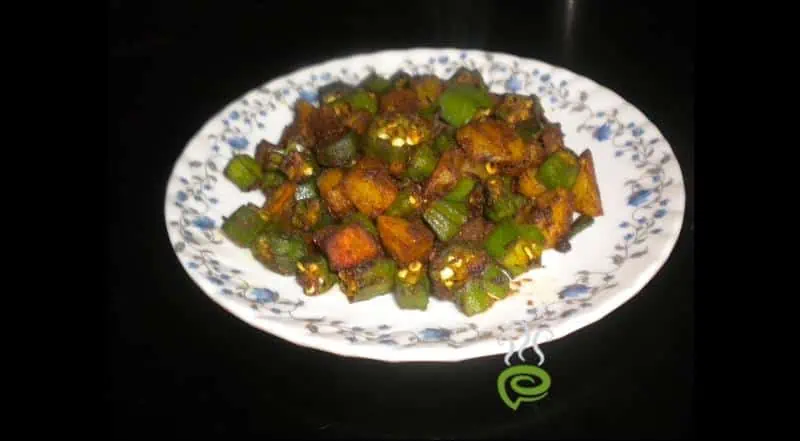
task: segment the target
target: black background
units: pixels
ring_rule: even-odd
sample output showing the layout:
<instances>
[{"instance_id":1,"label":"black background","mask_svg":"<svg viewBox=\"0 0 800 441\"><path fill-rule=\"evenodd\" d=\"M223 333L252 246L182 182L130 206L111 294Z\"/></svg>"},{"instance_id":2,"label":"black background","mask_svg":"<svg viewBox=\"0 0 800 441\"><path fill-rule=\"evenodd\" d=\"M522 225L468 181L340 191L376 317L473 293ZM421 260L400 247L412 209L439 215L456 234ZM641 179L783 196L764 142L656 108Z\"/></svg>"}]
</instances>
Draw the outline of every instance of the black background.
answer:
<instances>
[{"instance_id":1,"label":"black background","mask_svg":"<svg viewBox=\"0 0 800 441\"><path fill-rule=\"evenodd\" d=\"M109 287L107 347L109 430L117 438L531 438L688 437L693 433L694 347L694 177L694 62L695 14L693 2L558 1L554 2L387 2L270 4L266 2L149 2L110 1L109 30L109 180L113 182L109 231ZM512 412L499 401L494 381L503 366L502 355L453 364L392 364L339 357L295 346L246 325L207 299L183 271L168 242L162 213L166 182L173 163L188 140L213 113L248 89L303 66L350 53L416 46L447 46L501 51L560 65L611 88L645 113L668 139L683 169L688 201L681 238L666 265L640 294L598 323L543 347L554 384L547 399Z\"/></svg>"}]
</instances>

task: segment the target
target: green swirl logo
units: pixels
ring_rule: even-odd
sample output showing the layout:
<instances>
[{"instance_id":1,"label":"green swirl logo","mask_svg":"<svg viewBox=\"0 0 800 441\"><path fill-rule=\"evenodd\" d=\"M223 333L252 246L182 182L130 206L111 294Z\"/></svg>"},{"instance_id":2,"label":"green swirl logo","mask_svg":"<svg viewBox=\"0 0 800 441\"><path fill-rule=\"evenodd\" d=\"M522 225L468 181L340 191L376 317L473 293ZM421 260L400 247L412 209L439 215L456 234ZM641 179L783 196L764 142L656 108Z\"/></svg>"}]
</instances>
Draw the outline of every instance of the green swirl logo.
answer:
<instances>
[{"instance_id":1,"label":"green swirl logo","mask_svg":"<svg viewBox=\"0 0 800 441\"><path fill-rule=\"evenodd\" d=\"M500 398L512 410L516 411L523 402L534 402L542 399L547 396L551 383L551 377L545 370L540 367L544 361L544 355L536 342L539 331L531 338L529 330L525 322L525 334L524 343L517 352L519 358L524 362L523 351L528 347L532 347L540 359L538 366L526 364L510 366L510 358L515 353L512 341L510 350L503 359L508 367L499 374L497 381L497 387ZM514 398L509 394L509 390L515 394ZM550 331L545 330L552 335Z\"/></svg>"},{"instance_id":2,"label":"green swirl logo","mask_svg":"<svg viewBox=\"0 0 800 441\"><path fill-rule=\"evenodd\" d=\"M518 365L506 368L499 376L497 382L498 391L501 398L507 406L516 411L522 402L532 402L537 401L547 396L551 383L551 379L548 373L543 369L537 366L529 365ZM509 387L516 395L516 399L512 399L508 392ZM538 385L534 378L539 378ZM530 385L523 385L527 383Z\"/></svg>"}]
</instances>

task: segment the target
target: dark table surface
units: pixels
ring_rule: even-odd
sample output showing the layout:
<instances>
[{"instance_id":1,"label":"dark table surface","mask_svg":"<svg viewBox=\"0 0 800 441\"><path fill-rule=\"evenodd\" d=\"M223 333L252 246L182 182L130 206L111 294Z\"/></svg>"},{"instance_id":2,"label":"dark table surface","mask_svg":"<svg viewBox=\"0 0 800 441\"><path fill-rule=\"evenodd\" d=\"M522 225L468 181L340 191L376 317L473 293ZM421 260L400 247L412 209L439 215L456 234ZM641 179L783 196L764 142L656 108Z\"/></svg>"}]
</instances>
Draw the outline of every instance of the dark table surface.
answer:
<instances>
[{"instance_id":1,"label":"dark table surface","mask_svg":"<svg viewBox=\"0 0 800 441\"><path fill-rule=\"evenodd\" d=\"M110 431L118 438L436 438L686 437L693 433L694 245L693 235L694 63L695 17L693 2L558 1L554 2L394 2L328 3L291 2L287 4L224 2L148 2L115 0L110 2L110 155L107 173L114 187L109 228L109 264L107 354L110 381L107 388ZM645 113L659 128L671 144L684 171L688 200L683 232L669 261L640 294L598 323L544 346L553 383L548 399L512 412L498 401L495 380L503 365L501 355L453 364L394 364L343 358L299 347L248 326L207 299L182 270L167 238L162 214L165 185L172 166L185 144L207 118L244 91L307 64L357 52L418 46L442 46L486 49L535 58L575 71L611 88Z\"/></svg>"}]
</instances>

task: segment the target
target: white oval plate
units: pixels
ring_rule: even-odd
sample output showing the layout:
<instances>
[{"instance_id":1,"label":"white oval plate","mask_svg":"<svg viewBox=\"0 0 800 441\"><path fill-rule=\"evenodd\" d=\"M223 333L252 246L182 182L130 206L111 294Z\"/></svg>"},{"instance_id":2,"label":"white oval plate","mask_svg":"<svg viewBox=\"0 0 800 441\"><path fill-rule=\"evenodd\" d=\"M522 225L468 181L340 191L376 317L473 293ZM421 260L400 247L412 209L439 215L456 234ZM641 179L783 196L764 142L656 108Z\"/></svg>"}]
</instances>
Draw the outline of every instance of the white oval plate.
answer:
<instances>
[{"instance_id":1,"label":"white oval plate","mask_svg":"<svg viewBox=\"0 0 800 441\"><path fill-rule=\"evenodd\" d=\"M451 49L417 49L364 54L331 61L293 72L246 93L208 121L190 141L176 163L166 189L165 216L168 233L177 256L190 276L210 298L250 325L300 345L343 355L391 361L455 361L507 352L509 340L521 338L526 328L548 328L549 332L539 343L561 338L606 316L642 289L665 262L676 243L683 221L685 194L681 170L667 141L645 115L612 91L570 71L538 61L499 53ZM222 218L247 201L261 205L265 198L258 192L242 193L220 174L233 152L253 153L261 138L276 143L293 116L292 105L299 96L314 101L316 89L337 79L354 85L374 71L387 77L400 69L412 74L431 73L446 79L460 66L479 70L494 92L537 93L542 99L548 119L562 124L566 145L578 153L588 147L593 153L605 214L572 241L572 249L567 255L548 250L543 256L543 266L516 279L533 279L522 283L519 293L495 304L488 312L468 319L450 303L432 299L427 311L404 311L397 308L391 295L351 305L338 288L318 297L306 297L292 277L280 276L265 269L246 251L231 244L219 233Z\"/></svg>"}]
</instances>

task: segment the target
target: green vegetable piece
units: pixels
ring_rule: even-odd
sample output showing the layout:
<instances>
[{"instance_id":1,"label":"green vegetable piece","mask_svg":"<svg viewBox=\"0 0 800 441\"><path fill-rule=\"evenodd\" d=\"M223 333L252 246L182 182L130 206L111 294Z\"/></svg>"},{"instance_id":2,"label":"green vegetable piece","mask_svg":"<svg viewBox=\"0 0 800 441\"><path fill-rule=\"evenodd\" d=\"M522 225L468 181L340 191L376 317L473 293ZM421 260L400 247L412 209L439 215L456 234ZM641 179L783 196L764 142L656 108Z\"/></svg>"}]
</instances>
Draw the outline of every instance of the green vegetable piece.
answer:
<instances>
[{"instance_id":1,"label":"green vegetable piece","mask_svg":"<svg viewBox=\"0 0 800 441\"><path fill-rule=\"evenodd\" d=\"M327 260L321 255L316 254L304 257L297 263L297 282L303 289L304 294L310 296L318 295L326 292L332 288L338 281L336 274L330 271Z\"/></svg>"},{"instance_id":2,"label":"green vegetable piece","mask_svg":"<svg viewBox=\"0 0 800 441\"><path fill-rule=\"evenodd\" d=\"M487 108L491 107L492 103L491 99L486 91L480 88L468 85L454 85L447 88L443 94L439 97L439 105L441 109L441 115L444 120L455 127L460 127L470 122L477 111L482 108Z\"/></svg>"},{"instance_id":3,"label":"green vegetable piece","mask_svg":"<svg viewBox=\"0 0 800 441\"><path fill-rule=\"evenodd\" d=\"M456 302L464 314L468 316L472 316L484 312L490 308L495 301L505 298L510 291L510 279L496 264L489 264L484 270L479 278L471 278L460 288L456 290L455 295Z\"/></svg>"},{"instance_id":4,"label":"green vegetable piece","mask_svg":"<svg viewBox=\"0 0 800 441\"><path fill-rule=\"evenodd\" d=\"M496 226L486 241L484 245L490 256L507 270L515 277L525 272L533 266L539 263L543 249L545 238L536 225L530 224L518 224L510 219Z\"/></svg>"},{"instance_id":5,"label":"green vegetable piece","mask_svg":"<svg viewBox=\"0 0 800 441\"><path fill-rule=\"evenodd\" d=\"M439 108L438 104L434 103L434 104L429 106L424 109L423 109L418 112L420 116L430 121L436 116L436 112L440 109Z\"/></svg>"},{"instance_id":6,"label":"green vegetable piece","mask_svg":"<svg viewBox=\"0 0 800 441\"><path fill-rule=\"evenodd\" d=\"M493 203L489 208L487 212L487 217L493 221L497 222L515 215L525 202L525 197L518 194L511 194Z\"/></svg>"},{"instance_id":7,"label":"green vegetable piece","mask_svg":"<svg viewBox=\"0 0 800 441\"><path fill-rule=\"evenodd\" d=\"M406 72L399 71L393 75L390 79L393 88L398 89L405 89L411 87L411 75Z\"/></svg>"},{"instance_id":8,"label":"green vegetable piece","mask_svg":"<svg viewBox=\"0 0 800 441\"><path fill-rule=\"evenodd\" d=\"M417 263L417 265L411 264L408 268L398 271L395 282L394 297L398 306L402 309L409 309L426 310L431 292L431 283L426 271L423 266Z\"/></svg>"},{"instance_id":9,"label":"green vegetable piece","mask_svg":"<svg viewBox=\"0 0 800 441\"><path fill-rule=\"evenodd\" d=\"M434 142L434 150L440 155L449 150L456 148L457 144L456 140L452 133L443 132L437 137Z\"/></svg>"},{"instance_id":10,"label":"green vegetable piece","mask_svg":"<svg viewBox=\"0 0 800 441\"><path fill-rule=\"evenodd\" d=\"M373 74L363 82L363 87L368 90L375 93L380 94L384 93L392 87L392 83L387 79L381 76Z\"/></svg>"},{"instance_id":11,"label":"green vegetable piece","mask_svg":"<svg viewBox=\"0 0 800 441\"><path fill-rule=\"evenodd\" d=\"M377 112L378 105L377 98L374 93L368 91L363 89L357 89L356 91L346 97L345 99L351 106L355 110L365 110L372 114Z\"/></svg>"},{"instance_id":12,"label":"green vegetable piece","mask_svg":"<svg viewBox=\"0 0 800 441\"><path fill-rule=\"evenodd\" d=\"M261 187L263 191L268 191L272 189L276 188L283 184L287 180L284 174L278 171L272 170L268 170L263 173L261 183Z\"/></svg>"},{"instance_id":13,"label":"green vegetable piece","mask_svg":"<svg viewBox=\"0 0 800 441\"><path fill-rule=\"evenodd\" d=\"M350 94L354 90L353 86L347 84L341 81L338 81L331 83L324 86L319 89L319 98L321 104L330 104Z\"/></svg>"},{"instance_id":14,"label":"green vegetable piece","mask_svg":"<svg viewBox=\"0 0 800 441\"><path fill-rule=\"evenodd\" d=\"M454 85L467 85L483 89L487 89L485 82L478 70L472 70L465 67L461 67L447 80L447 84L452 87Z\"/></svg>"},{"instance_id":15,"label":"green vegetable piece","mask_svg":"<svg viewBox=\"0 0 800 441\"><path fill-rule=\"evenodd\" d=\"M229 161L224 170L224 175L235 185L242 191L249 191L258 187L262 178L262 171L261 167L255 159L245 154L237 154Z\"/></svg>"},{"instance_id":16,"label":"green vegetable piece","mask_svg":"<svg viewBox=\"0 0 800 441\"><path fill-rule=\"evenodd\" d=\"M293 207L293 211L291 221L292 226L303 231L312 231L318 229L318 224L322 218L323 212L322 200L315 198L299 200Z\"/></svg>"},{"instance_id":17,"label":"green vegetable piece","mask_svg":"<svg viewBox=\"0 0 800 441\"><path fill-rule=\"evenodd\" d=\"M295 234L291 234L287 232L278 230L274 230L259 235L252 245L251 250L255 258L267 268L282 275L294 275L297 270L296 263L308 254L307 244L302 238Z\"/></svg>"},{"instance_id":18,"label":"green vegetable piece","mask_svg":"<svg viewBox=\"0 0 800 441\"><path fill-rule=\"evenodd\" d=\"M465 203L461 202L453 202L445 200L437 200L423 213L423 217L428 224L440 240L444 241L448 241L456 236L461 227L468 219L468 211Z\"/></svg>"},{"instance_id":19,"label":"green vegetable piece","mask_svg":"<svg viewBox=\"0 0 800 441\"><path fill-rule=\"evenodd\" d=\"M550 155L539 168L536 178L549 189L561 188L571 189L574 185L579 172L579 167L577 159L569 152L561 150Z\"/></svg>"},{"instance_id":20,"label":"green vegetable piece","mask_svg":"<svg viewBox=\"0 0 800 441\"><path fill-rule=\"evenodd\" d=\"M502 271L498 265L491 263L485 268L482 277L483 287L486 293L492 298L501 299L506 297L510 291L510 279L508 275Z\"/></svg>"},{"instance_id":21,"label":"green vegetable piece","mask_svg":"<svg viewBox=\"0 0 800 441\"><path fill-rule=\"evenodd\" d=\"M410 150L408 146L397 146L387 143L384 152L383 158L389 165L390 172L397 174L394 170L405 170L407 165L410 154Z\"/></svg>"},{"instance_id":22,"label":"green vegetable piece","mask_svg":"<svg viewBox=\"0 0 800 441\"><path fill-rule=\"evenodd\" d=\"M521 138L524 142L531 142L535 140L538 135L541 131L542 127L538 124L530 124L532 125L521 126L517 127L516 132Z\"/></svg>"},{"instance_id":23,"label":"green vegetable piece","mask_svg":"<svg viewBox=\"0 0 800 441\"><path fill-rule=\"evenodd\" d=\"M345 225L349 225L354 223L360 225L366 229L370 233L377 237L379 237L378 231L374 223L366 214L359 212L354 212L344 218L342 222Z\"/></svg>"},{"instance_id":24,"label":"green vegetable piece","mask_svg":"<svg viewBox=\"0 0 800 441\"><path fill-rule=\"evenodd\" d=\"M472 279L468 281L463 287L456 292L456 300L463 313L468 316L472 316L485 311L489 309L493 302L485 290L481 281Z\"/></svg>"},{"instance_id":25,"label":"green vegetable piece","mask_svg":"<svg viewBox=\"0 0 800 441\"><path fill-rule=\"evenodd\" d=\"M416 149L412 155L409 164L407 172L408 176L413 180L417 182L421 182L430 177L432 174L437 164L438 159L434 151L428 144L424 144Z\"/></svg>"},{"instance_id":26,"label":"green vegetable piece","mask_svg":"<svg viewBox=\"0 0 800 441\"><path fill-rule=\"evenodd\" d=\"M398 217L407 217L416 213L419 208L420 202L417 196L409 189L405 189L399 193L392 204L384 214L385 216Z\"/></svg>"},{"instance_id":27,"label":"green vegetable piece","mask_svg":"<svg viewBox=\"0 0 800 441\"><path fill-rule=\"evenodd\" d=\"M445 200L453 202L466 202L476 183L475 180L469 177L463 177L458 181L453 189L446 195L444 197Z\"/></svg>"},{"instance_id":28,"label":"green vegetable piece","mask_svg":"<svg viewBox=\"0 0 800 441\"><path fill-rule=\"evenodd\" d=\"M239 207L232 215L224 220L221 230L226 237L240 247L248 247L254 242L256 238L267 226L267 222L263 219L259 213L259 209L256 205L249 203Z\"/></svg>"},{"instance_id":29,"label":"green vegetable piece","mask_svg":"<svg viewBox=\"0 0 800 441\"><path fill-rule=\"evenodd\" d=\"M373 298L393 291L397 269L396 264L392 259L384 258L379 258L361 265L355 268L344 270L339 273L340 281L344 291L348 298L352 302L365 301Z\"/></svg>"},{"instance_id":30,"label":"green vegetable piece","mask_svg":"<svg viewBox=\"0 0 800 441\"><path fill-rule=\"evenodd\" d=\"M281 170L283 164L286 156L285 152L281 151L273 150L265 154L265 158L263 164L264 169L268 170L277 171Z\"/></svg>"},{"instance_id":31,"label":"green vegetable piece","mask_svg":"<svg viewBox=\"0 0 800 441\"><path fill-rule=\"evenodd\" d=\"M489 219L495 222L511 217L525 204L527 198L513 192L513 179L509 176L492 176L487 180L488 196L488 203L486 207L486 214Z\"/></svg>"},{"instance_id":32,"label":"green vegetable piece","mask_svg":"<svg viewBox=\"0 0 800 441\"><path fill-rule=\"evenodd\" d=\"M350 132L340 139L326 146L319 147L316 152L317 159L320 164L327 167L350 167L355 163L359 155L358 147L359 143L359 136L354 132Z\"/></svg>"}]
</instances>

